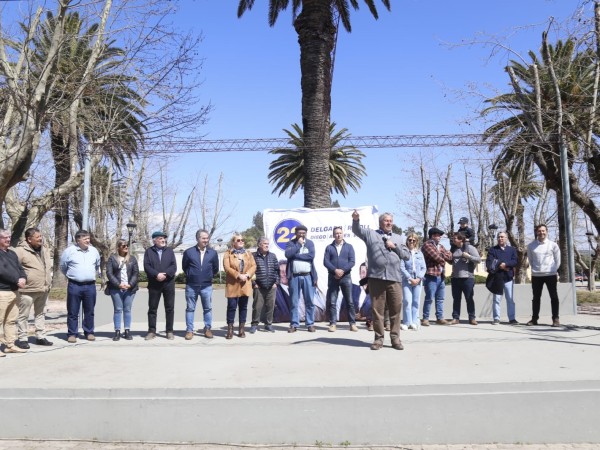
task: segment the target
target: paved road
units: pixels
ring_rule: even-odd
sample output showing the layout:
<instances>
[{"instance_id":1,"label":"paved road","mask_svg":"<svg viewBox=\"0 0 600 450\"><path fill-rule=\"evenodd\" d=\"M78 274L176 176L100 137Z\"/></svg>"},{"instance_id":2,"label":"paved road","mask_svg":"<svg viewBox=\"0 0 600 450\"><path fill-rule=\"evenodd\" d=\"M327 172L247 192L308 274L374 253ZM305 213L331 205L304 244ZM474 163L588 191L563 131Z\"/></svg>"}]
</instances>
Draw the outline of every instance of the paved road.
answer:
<instances>
[{"instance_id":1,"label":"paved road","mask_svg":"<svg viewBox=\"0 0 600 450\"><path fill-rule=\"evenodd\" d=\"M236 446L225 444L220 445L150 444L126 443L122 444L114 443L105 443L85 441L44 441L38 442L9 440L11 441L0 441L0 449L5 450L63 450L74 449L107 450L119 450L123 449L132 450L244 450L253 449L276 450L310 450L321 449L342 450L346 449L357 450L598 450L598 444L539 444L523 445L517 444L453 445L365 446L354 446L350 444L342 446L333 446L326 443L322 443L311 446L298 446L292 445L284 446L258 445Z\"/></svg>"}]
</instances>

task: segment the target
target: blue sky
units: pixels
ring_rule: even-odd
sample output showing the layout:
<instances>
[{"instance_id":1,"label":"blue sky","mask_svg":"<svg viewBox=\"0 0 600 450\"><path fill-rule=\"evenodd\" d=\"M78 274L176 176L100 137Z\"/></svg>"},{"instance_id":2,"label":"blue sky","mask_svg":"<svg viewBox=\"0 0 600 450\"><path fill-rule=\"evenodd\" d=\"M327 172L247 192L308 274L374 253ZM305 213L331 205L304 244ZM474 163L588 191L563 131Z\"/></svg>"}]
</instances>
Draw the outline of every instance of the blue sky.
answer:
<instances>
[{"instance_id":1,"label":"blue sky","mask_svg":"<svg viewBox=\"0 0 600 450\"><path fill-rule=\"evenodd\" d=\"M504 51L491 57L492 49L483 45L449 46L482 39L481 33L508 37L507 43L521 53L538 49L550 15L560 22L573 14L580 2L561 0L458 0L453 2L405 0L392 2L392 12L380 8L380 18L376 22L361 1L362 8L352 13L352 33L340 32L336 56L332 98L332 119L356 136L375 135L481 133L481 124L465 124L482 101L476 96L460 96L474 83L480 87L489 85L507 91L508 81L503 69L509 56ZM210 139L284 137L282 130L294 122L301 123L299 51L290 11L281 13L275 28L267 26L267 0L261 0L239 20L236 16L237 0L189 0L182 3L176 22L182 28L191 27L205 36L200 52L205 59L201 98L215 105L207 125L198 130ZM267 208L300 207L304 201L301 193L291 198L273 196L267 177L271 156L266 153L237 152L216 154L196 154L183 157L179 162L182 171L198 171L225 172L225 193L231 207L235 209L230 228L246 229L255 211ZM402 149L367 149L365 163L368 174L359 193L352 193L346 199L333 195L344 206L378 205L379 209L399 213L402 209L402 191L418 182L405 169L414 165L415 151ZM456 148L437 151L441 158L454 156L467 157L472 150ZM397 214L395 222L403 226L417 225Z\"/></svg>"},{"instance_id":2,"label":"blue sky","mask_svg":"<svg viewBox=\"0 0 600 450\"><path fill-rule=\"evenodd\" d=\"M379 21L372 17L363 2L359 0L362 9L351 12L352 34L341 29L338 40L332 96L332 120L356 136L418 134L482 133L483 125L474 118L485 96L508 90L508 79L503 69L509 56L504 50L493 53L491 46L467 43L486 41L485 35L505 39L504 43L522 54L531 49L537 51L550 16L560 23L570 17L582 3L578 0L459 0L452 1L392 0L392 11L388 12L376 0L380 13ZM205 36L198 53L204 60L199 97L203 103L211 102L214 107L207 124L198 128L197 133L209 139L285 137L282 129L301 122L301 103L299 49L290 11L282 12L274 28L267 24L267 0L257 0L254 9L237 19L237 0L180 0L173 25L181 30L192 30ZM208 173L216 184L219 172L224 171L224 193L232 216L221 231L227 238L230 231L249 228L254 212L265 209L302 207L302 192L290 199L272 194L267 175L272 156L265 152L190 153L172 160L173 178L183 183ZM408 198L420 184L413 172L418 166L419 149L365 149L367 173L361 190L344 198L334 194L332 198L349 207L373 205L396 214L396 223L402 227L421 226L405 215ZM481 158L480 154L470 148L441 148L422 153L441 167L454 159ZM455 208L455 218L465 214L458 204ZM189 229L198 226L193 213ZM550 32L552 41L557 34Z\"/></svg>"}]
</instances>

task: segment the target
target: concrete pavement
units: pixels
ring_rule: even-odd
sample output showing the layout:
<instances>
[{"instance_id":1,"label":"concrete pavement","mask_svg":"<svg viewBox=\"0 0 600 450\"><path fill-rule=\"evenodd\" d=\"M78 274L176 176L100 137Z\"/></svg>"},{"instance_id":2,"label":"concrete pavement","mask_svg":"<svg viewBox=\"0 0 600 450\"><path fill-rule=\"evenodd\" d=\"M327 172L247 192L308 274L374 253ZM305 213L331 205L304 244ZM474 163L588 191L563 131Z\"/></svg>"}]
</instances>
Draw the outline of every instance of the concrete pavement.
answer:
<instances>
[{"instance_id":1,"label":"concrete pavement","mask_svg":"<svg viewBox=\"0 0 600 450\"><path fill-rule=\"evenodd\" d=\"M160 338L144 342L146 304L141 295L134 304L135 338L131 341L112 342L111 301L98 300L96 342L65 343L63 330L49 337L56 344L49 348L34 347L24 355L9 355L0 361L0 421L3 438L66 439L143 442L252 444L341 445L393 445L419 449L421 445L478 444L513 444L600 443L597 408L600 403L600 316L584 315L565 317L561 328L550 328L551 318L543 316L538 327L494 325L484 321L478 325L434 326L401 333L405 351L393 351L387 338L384 349L369 351L373 335L362 327L356 334L341 323L336 333L327 333L325 324L319 324L316 334L302 330L289 335L286 324L276 325L277 333L259 332L244 339L225 340L224 304L215 299L215 339L209 340L197 334L192 341L184 341L183 305L177 301L175 341Z\"/></svg>"}]
</instances>

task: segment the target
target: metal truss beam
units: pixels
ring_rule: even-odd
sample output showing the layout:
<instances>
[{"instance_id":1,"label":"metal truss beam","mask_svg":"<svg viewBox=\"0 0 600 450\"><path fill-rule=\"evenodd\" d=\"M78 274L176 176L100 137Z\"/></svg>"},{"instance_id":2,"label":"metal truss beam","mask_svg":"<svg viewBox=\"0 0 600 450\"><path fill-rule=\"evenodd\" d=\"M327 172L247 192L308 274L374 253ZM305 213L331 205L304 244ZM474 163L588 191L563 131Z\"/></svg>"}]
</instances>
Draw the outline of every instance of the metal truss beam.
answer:
<instances>
[{"instance_id":1,"label":"metal truss beam","mask_svg":"<svg viewBox=\"0 0 600 450\"><path fill-rule=\"evenodd\" d=\"M260 151L268 151L278 148L284 148L289 147L288 138L264 138L256 139L183 140L179 141L162 142L157 144L149 143L141 153L152 154L169 154L215 152ZM360 149L377 148L413 148L436 147L485 147L482 134L454 134L452 135L408 135L386 136L353 136L340 142L340 145L351 145Z\"/></svg>"}]
</instances>

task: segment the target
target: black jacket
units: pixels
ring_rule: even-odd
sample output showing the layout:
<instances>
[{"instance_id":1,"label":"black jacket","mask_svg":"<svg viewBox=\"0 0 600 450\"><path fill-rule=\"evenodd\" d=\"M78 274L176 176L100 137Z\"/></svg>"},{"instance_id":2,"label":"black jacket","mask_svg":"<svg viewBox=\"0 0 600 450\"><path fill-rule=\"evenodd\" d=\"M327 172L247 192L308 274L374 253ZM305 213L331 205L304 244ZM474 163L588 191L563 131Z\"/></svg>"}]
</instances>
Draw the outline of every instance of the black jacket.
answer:
<instances>
[{"instance_id":1,"label":"black jacket","mask_svg":"<svg viewBox=\"0 0 600 450\"><path fill-rule=\"evenodd\" d=\"M148 287L161 287L167 284L174 283L174 279L177 269L177 264L173 250L169 247L163 247L162 256L160 259L156 247L152 246L145 251L144 258L144 269L148 278ZM167 277L164 281L160 282L155 279L159 273L165 273Z\"/></svg>"},{"instance_id":2,"label":"black jacket","mask_svg":"<svg viewBox=\"0 0 600 450\"><path fill-rule=\"evenodd\" d=\"M8 249L7 251L0 251L0 291L15 291L19 289L17 285L19 278L27 279L26 274L22 266L19 262L16 253L12 250Z\"/></svg>"},{"instance_id":3,"label":"black jacket","mask_svg":"<svg viewBox=\"0 0 600 450\"><path fill-rule=\"evenodd\" d=\"M257 266L255 275L256 275L255 283L259 288L270 289L275 283L279 283L279 265L278 260L274 253L270 252L263 256L258 251L253 253L254 258Z\"/></svg>"},{"instance_id":4,"label":"black jacket","mask_svg":"<svg viewBox=\"0 0 600 450\"><path fill-rule=\"evenodd\" d=\"M120 278L120 271L118 257L114 254L109 257L106 268L109 287L116 289L118 289L121 281ZM127 269L128 284L131 286L130 291L135 293L138 289L138 285L139 269L137 260L134 256L130 256L129 262L127 265Z\"/></svg>"}]
</instances>

